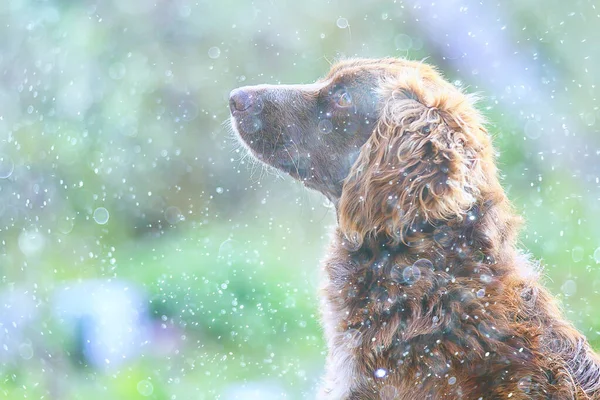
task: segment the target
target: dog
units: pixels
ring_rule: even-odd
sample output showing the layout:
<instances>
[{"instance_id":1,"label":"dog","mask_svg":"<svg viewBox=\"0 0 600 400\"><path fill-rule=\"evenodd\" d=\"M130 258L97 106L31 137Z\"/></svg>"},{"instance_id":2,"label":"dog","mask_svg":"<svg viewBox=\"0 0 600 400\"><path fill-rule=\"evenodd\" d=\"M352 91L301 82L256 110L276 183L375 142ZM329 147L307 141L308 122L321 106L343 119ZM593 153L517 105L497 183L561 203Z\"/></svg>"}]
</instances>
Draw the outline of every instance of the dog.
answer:
<instances>
[{"instance_id":1,"label":"dog","mask_svg":"<svg viewBox=\"0 0 600 400\"><path fill-rule=\"evenodd\" d=\"M555 300L540 283L540 267L517 248L516 241L521 219L516 215L500 183L492 143L481 114L474 108L477 98L448 83L435 68L422 62L393 58L344 60L334 64L327 75L313 84L248 86L233 90L230 95L231 122L241 142L258 160L288 174L327 197L335 205L337 224L328 253L323 263L322 322L328 348L325 378L318 395L320 399L600 399L600 361L584 336L565 320Z\"/></svg>"}]
</instances>

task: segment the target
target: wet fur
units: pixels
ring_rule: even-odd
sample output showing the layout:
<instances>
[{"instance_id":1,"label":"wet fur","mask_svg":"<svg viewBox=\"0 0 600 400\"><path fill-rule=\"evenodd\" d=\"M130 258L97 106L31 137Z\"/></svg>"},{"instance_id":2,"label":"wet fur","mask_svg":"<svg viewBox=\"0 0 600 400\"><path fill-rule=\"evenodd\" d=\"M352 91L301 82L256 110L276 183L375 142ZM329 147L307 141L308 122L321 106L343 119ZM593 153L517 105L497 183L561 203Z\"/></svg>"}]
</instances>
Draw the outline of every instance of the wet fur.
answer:
<instances>
[{"instance_id":1,"label":"wet fur","mask_svg":"<svg viewBox=\"0 0 600 400\"><path fill-rule=\"evenodd\" d=\"M539 268L517 249L516 240L520 222L498 180L494 151L482 117L473 105L475 100L444 80L436 70L427 64L398 59L364 60L340 61L315 88L296 88L301 94L288 109L283 95L277 106L293 112L261 118L262 128L252 136L239 124L248 116L234 113L233 124L255 155L325 194L336 206L338 222L327 257L323 263L322 318L328 349L326 373L319 399L600 399L600 362L583 335L564 319L554 299L539 282ZM364 121L347 143L340 138L318 140L307 162L303 141L291 139L284 127L302 121L304 138L311 136L323 113L316 113L326 89L342 79L350 92L375 99L375 109L366 101L347 114L346 121ZM296 148L291 165L303 165L303 174L282 167L278 154L293 144ZM283 137L280 147L265 152L263 140L271 140L276 130ZM334 125L334 135L343 125L343 118Z\"/></svg>"}]
</instances>

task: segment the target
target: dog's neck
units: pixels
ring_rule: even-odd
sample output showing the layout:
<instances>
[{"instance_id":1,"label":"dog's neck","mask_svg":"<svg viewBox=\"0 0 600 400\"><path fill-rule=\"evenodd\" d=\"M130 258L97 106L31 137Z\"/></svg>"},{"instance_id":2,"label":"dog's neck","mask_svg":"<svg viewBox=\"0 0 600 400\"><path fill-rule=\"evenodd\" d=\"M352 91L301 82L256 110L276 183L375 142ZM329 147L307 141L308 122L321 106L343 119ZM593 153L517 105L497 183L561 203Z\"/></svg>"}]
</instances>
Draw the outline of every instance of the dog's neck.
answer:
<instances>
[{"instance_id":1,"label":"dog's neck","mask_svg":"<svg viewBox=\"0 0 600 400\"><path fill-rule=\"evenodd\" d=\"M359 248L353 248L343 233L338 228L333 244L336 249L337 258L328 260L325 266L332 289L331 295L336 297L339 305L349 309L348 324L364 323L364 315L386 312L398 296L408 296L419 297L426 296L433 286L440 287L459 278L479 279L487 285L507 274L513 273L517 253L515 249L516 235L519 223L506 198L502 196L498 198L482 198L459 220L426 222L418 220L404 230L403 240L399 243L387 237L366 237Z\"/></svg>"}]
</instances>

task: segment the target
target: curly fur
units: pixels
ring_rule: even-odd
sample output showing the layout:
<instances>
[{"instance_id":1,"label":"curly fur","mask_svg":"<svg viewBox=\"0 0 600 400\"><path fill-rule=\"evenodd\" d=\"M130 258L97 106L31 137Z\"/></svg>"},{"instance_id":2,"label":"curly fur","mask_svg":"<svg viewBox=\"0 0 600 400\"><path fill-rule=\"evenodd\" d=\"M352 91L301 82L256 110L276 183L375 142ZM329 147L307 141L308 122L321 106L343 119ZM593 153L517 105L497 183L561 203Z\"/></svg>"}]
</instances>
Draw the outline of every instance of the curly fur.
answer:
<instances>
[{"instance_id":1,"label":"curly fur","mask_svg":"<svg viewBox=\"0 0 600 400\"><path fill-rule=\"evenodd\" d=\"M285 171L277 157L281 148L287 151L288 141L300 149L292 160L310 173L287 172L328 196L336 205L338 224L327 257L323 264L322 318L329 349L325 379L319 396L323 399L600 399L600 361L583 335L561 316L560 308L539 281L536 265L517 250L516 240L520 219L514 212L500 184L492 144L483 119L474 106L475 100L444 80L436 70L426 64L396 59L344 61L334 66L328 76L309 89L300 87L293 90L309 91L305 101L293 103L308 136L323 114L318 107L329 107L324 115L334 114L334 135L365 119L351 139L344 139L341 133L311 149L313 157L302 158L302 141L287 140L284 126L295 126L294 120L262 119L260 135L250 136L241 123L248 115L232 102L233 121L242 139L266 162ZM363 102L340 112L326 103L340 83ZM284 135L283 144L266 155L257 149L276 132ZM269 98L278 87L257 89L242 88L258 97ZM329 158L319 157L325 142ZM335 168L336 174L325 175L319 171ZM343 176L338 182L322 177Z\"/></svg>"}]
</instances>

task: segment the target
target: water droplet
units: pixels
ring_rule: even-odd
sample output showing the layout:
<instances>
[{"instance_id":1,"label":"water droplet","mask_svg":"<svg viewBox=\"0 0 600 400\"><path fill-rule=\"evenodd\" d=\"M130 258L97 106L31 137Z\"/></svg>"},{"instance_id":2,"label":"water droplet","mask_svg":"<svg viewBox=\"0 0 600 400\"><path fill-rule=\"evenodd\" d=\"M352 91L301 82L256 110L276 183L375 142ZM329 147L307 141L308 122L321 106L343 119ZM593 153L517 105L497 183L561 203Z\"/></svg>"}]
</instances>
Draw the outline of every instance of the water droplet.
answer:
<instances>
[{"instance_id":1,"label":"water droplet","mask_svg":"<svg viewBox=\"0 0 600 400\"><path fill-rule=\"evenodd\" d=\"M376 378L384 378L386 377L388 372L387 370L383 368L378 368L380 369L375 370L374 374Z\"/></svg>"},{"instance_id":2,"label":"water droplet","mask_svg":"<svg viewBox=\"0 0 600 400\"><path fill-rule=\"evenodd\" d=\"M236 247L237 247L237 243L235 240L231 239L227 239L220 245L218 253L218 258L223 259L231 258L235 253Z\"/></svg>"},{"instance_id":3,"label":"water droplet","mask_svg":"<svg viewBox=\"0 0 600 400\"><path fill-rule=\"evenodd\" d=\"M395 40L396 49L402 51L407 51L411 49L412 47L412 38L408 35L404 34L400 34L395 37L394 42Z\"/></svg>"},{"instance_id":4,"label":"water droplet","mask_svg":"<svg viewBox=\"0 0 600 400\"><path fill-rule=\"evenodd\" d=\"M326 134L330 133L333 129L333 125L330 120L326 119L322 119L324 120L319 121L318 126L319 131L322 133Z\"/></svg>"},{"instance_id":5,"label":"water droplet","mask_svg":"<svg viewBox=\"0 0 600 400\"><path fill-rule=\"evenodd\" d=\"M543 129L537 121L533 120L529 120L525 123L524 130L525 134L528 138L533 139L538 139L542 134Z\"/></svg>"},{"instance_id":6,"label":"water droplet","mask_svg":"<svg viewBox=\"0 0 600 400\"><path fill-rule=\"evenodd\" d=\"M426 259L419 259L412 265L415 267L421 269L433 269L433 264L430 260Z\"/></svg>"},{"instance_id":7,"label":"water droplet","mask_svg":"<svg viewBox=\"0 0 600 400\"><path fill-rule=\"evenodd\" d=\"M582 260L583 258L584 251L582 247L580 246L578 246L572 249L572 258L573 262L578 262Z\"/></svg>"},{"instance_id":8,"label":"water droplet","mask_svg":"<svg viewBox=\"0 0 600 400\"><path fill-rule=\"evenodd\" d=\"M208 49L208 56L212 59L216 59L220 57L221 52L219 47L214 46Z\"/></svg>"},{"instance_id":9,"label":"water droplet","mask_svg":"<svg viewBox=\"0 0 600 400\"><path fill-rule=\"evenodd\" d=\"M532 386L532 379L529 375L525 377L521 378L518 383L518 388L525 393L530 393Z\"/></svg>"},{"instance_id":10,"label":"water droplet","mask_svg":"<svg viewBox=\"0 0 600 400\"><path fill-rule=\"evenodd\" d=\"M492 282L492 277L489 275L485 274L481 274L480 277L480 279L483 283L488 284Z\"/></svg>"},{"instance_id":11,"label":"water droplet","mask_svg":"<svg viewBox=\"0 0 600 400\"><path fill-rule=\"evenodd\" d=\"M575 281L572 280L568 280L564 282L564 283L561 287L561 289L566 296L572 296L576 293L577 289L577 285Z\"/></svg>"},{"instance_id":12,"label":"water droplet","mask_svg":"<svg viewBox=\"0 0 600 400\"><path fill-rule=\"evenodd\" d=\"M348 27L349 25L348 20L345 18L341 17L337 19L336 24L338 27L339 28L344 29Z\"/></svg>"},{"instance_id":13,"label":"water droplet","mask_svg":"<svg viewBox=\"0 0 600 400\"><path fill-rule=\"evenodd\" d=\"M107 209L103 207L99 207L94 211L93 216L94 221L98 224L103 225L107 223L109 219L109 213Z\"/></svg>"},{"instance_id":14,"label":"water droplet","mask_svg":"<svg viewBox=\"0 0 600 400\"><path fill-rule=\"evenodd\" d=\"M485 296L485 289L479 289L476 293L477 297L480 298L486 297Z\"/></svg>"},{"instance_id":15,"label":"water droplet","mask_svg":"<svg viewBox=\"0 0 600 400\"><path fill-rule=\"evenodd\" d=\"M593 254L594 259L597 264L600 263L600 247L597 247Z\"/></svg>"},{"instance_id":16,"label":"water droplet","mask_svg":"<svg viewBox=\"0 0 600 400\"><path fill-rule=\"evenodd\" d=\"M442 226L434 230L433 237L436 243L443 247L448 247L452 245L452 231L450 227L446 226Z\"/></svg>"},{"instance_id":17,"label":"water droplet","mask_svg":"<svg viewBox=\"0 0 600 400\"><path fill-rule=\"evenodd\" d=\"M360 346L361 345L361 341L362 335L360 331L356 329L349 329L344 333L344 337L345 343L348 348L356 348Z\"/></svg>"},{"instance_id":18,"label":"water droplet","mask_svg":"<svg viewBox=\"0 0 600 400\"><path fill-rule=\"evenodd\" d=\"M33 349L31 343L21 343L18 348L19 354L23 359L28 360L32 358L33 356Z\"/></svg>"},{"instance_id":19,"label":"water droplet","mask_svg":"<svg viewBox=\"0 0 600 400\"><path fill-rule=\"evenodd\" d=\"M169 224L174 225L180 222L185 220L185 218L181 212L180 209L174 206L170 206L165 210L164 215L165 213L165 218Z\"/></svg>"},{"instance_id":20,"label":"water droplet","mask_svg":"<svg viewBox=\"0 0 600 400\"><path fill-rule=\"evenodd\" d=\"M45 238L43 234L39 232L31 230L33 231L24 231L19 235L18 240L18 245L23 254L27 256L33 256L37 254L42 251L45 246Z\"/></svg>"},{"instance_id":21,"label":"water droplet","mask_svg":"<svg viewBox=\"0 0 600 400\"><path fill-rule=\"evenodd\" d=\"M448 380L448 384L450 385L454 385L455 384L457 380L456 377L450 377Z\"/></svg>"},{"instance_id":22,"label":"water droplet","mask_svg":"<svg viewBox=\"0 0 600 400\"><path fill-rule=\"evenodd\" d=\"M335 204L331 201L329 199L325 198L323 201L323 206L326 208L331 209L335 208Z\"/></svg>"},{"instance_id":23,"label":"water droplet","mask_svg":"<svg viewBox=\"0 0 600 400\"><path fill-rule=\"evenodd\" d=\"M405 268L404 269L402 273L403 278L404 282L408 284L412 284L418 281L421 277L421 272L419 268L414 266L409 266Z\"/></svg>"},{"instance_id":24,"label":"water droplet","mask_svg":"<svg viewBox=\"0 0 600 400\"><path fill-rule=\"evenodd\" d=\"M352 231L345 234L342 240L341 244L347 251L354 252L360 249L362 245L362 239L357 231Z\"/></svg>"},{"instance_id":25,"label":"water droplet","mask_svg":"<svg viewBox=\"0 0 600 400\"><path fill-rule=\"evenodd\" d=\"M14 170L14 164L11 158L6 155L0 154L0 179L5 179L11 176Z\"/></svg>"},{"instance_id":26,"label":"water droplet","mask_svg":"<svg viewBox=\"0 0 600 400\"><path fill-rule=\"evenodd\" d=\"M216 193L221 194L225 191L224 190L222 187L217 187L216 189Z\"/></svg>"},{"instance_id":27,"label":"water droplet","mask_svg":"<svg viewBox=\"0 0 600 400\"><path fill-rule=\"evenodd\" d=\"M392 267L392 268L390 272L390 276L393 281L397 283L402 283L404 282L403 273L403 266L396 264Z\"/></svg>"},{"instance_id":28,"label":"water droplet","mask_svg":"<svg viewBox=\"0 0 600 400\"><path fill-rule=\"evenodd\" d=\"M153 387L152 383L147 380L142 380L138 382L137 386L137 390L142 396L147 397L152 395L153 391Z\"/></svg>"},{"instance_id":29,"label":"water droplet","mask_svg":"<svg viewBox=\"0 0 600 400\"><path fill-rule=\"evenodd\" d=\"M398 396L398 390L392 386L388 385L384 385L380 390L379 394L380 396L380 400L396 400Z\"/></svg>"}]
</instances>

